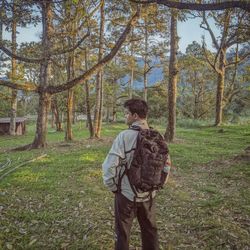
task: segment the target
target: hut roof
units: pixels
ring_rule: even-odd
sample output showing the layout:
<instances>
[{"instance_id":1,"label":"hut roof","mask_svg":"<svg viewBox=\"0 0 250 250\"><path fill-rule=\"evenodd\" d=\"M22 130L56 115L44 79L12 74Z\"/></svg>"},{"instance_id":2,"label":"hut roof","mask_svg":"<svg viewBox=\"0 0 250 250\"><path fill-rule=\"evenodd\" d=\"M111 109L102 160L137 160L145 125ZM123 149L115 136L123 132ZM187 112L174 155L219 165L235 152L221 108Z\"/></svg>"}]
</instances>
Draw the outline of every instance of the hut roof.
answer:
<instances>
[{"instance_id":1,"label":"hut roof","mask_svg":"<svg viewBox=\"0 0 250 250\"><path fill-rule=\"evenodd\" d=\"M10 123L10 118L0 118L0 124L6 123ZM22 122L26 120L26 118L24 117L16 117L16 122Z\"/></svg>"}]
</instances>

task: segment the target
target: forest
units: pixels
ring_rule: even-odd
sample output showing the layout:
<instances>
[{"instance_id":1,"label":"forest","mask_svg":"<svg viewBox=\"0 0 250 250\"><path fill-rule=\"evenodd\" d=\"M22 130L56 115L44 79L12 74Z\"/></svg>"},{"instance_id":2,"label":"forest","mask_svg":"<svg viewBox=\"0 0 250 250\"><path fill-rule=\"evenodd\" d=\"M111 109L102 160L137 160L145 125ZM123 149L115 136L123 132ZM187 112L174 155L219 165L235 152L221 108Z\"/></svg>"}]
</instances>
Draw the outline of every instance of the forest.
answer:
<instances>
[{"instance_id":1,"label":"forest","mask_svg":"<svg viewBox=\"0 0 250 250\"><path fill-rule=\"evenodd\" d=\"M125 129L123 103L130 98L139 98L147 101L149 108L148 123L160 131L169 145L174 167L167 187L159 193L159 225L161 249L249 249L250 197L249 177L250 143L250 1L206 0L70 0L0 0L0 204L0 249L112 249L114 241L112 195L103 187L101 165L116 135ZM186 22L191 19L197 21L204 35L199 40L193 41L181 52L179 46L180 37L184 39L177 29L178 24ZM138 225L134 226L130 249L140 249ZM36 34L38 41L19 42L27 29ZM25 119L25 132L22 136L17 134L18 119ZM8 132L1 130L1 121L9 120ZM206 37L212 41L210 46Z\"/></svg>"},{"instance_id":2,"label":"forest","mask_svg":"<svg viewBox=\"0 0 250 250\"><path fill-rule=\"evenodd\" d=\"M78 114L86 115L90 137L101 138L101 121L116 121L124 99L134 97L140 97L149 102L151 109L150 117L158 119L162 116L166 121L166 139L171 142L175 138L176 117L193 119L214 120L214 125L219 126L223 121L238 121L241 116L248 116L249 104L249 8L242 3L243 8L226 9L215 11L200 11L169 9L163 4L147 4L141 5L131 2L100 1L94 4L90 1L43 2L29 1L25 4L3 0L1 6L1 35L5 29L11 34L11 40L1 39L1 101L1 117L11 117L10 134L15 134L15 117L29 115L37 117L35 139L27 148L38 148L46 146L47 123L49 118L55 124L57 131L62 130L62 123L65 123L65 140L73 140L72 125ZM188 18L201 18L200 27L210 35L213 43L214 51L208 51L205 38L201 44L196 41L187 46L186 53L178 53L178 39L177 22L184 22ZM42 25L41 42L34 42L17 44L18 27ZM217 38L211 24L211 19L219 33ZM151 75L157 75L156 80Z\"/></svg>"}]
</instances>

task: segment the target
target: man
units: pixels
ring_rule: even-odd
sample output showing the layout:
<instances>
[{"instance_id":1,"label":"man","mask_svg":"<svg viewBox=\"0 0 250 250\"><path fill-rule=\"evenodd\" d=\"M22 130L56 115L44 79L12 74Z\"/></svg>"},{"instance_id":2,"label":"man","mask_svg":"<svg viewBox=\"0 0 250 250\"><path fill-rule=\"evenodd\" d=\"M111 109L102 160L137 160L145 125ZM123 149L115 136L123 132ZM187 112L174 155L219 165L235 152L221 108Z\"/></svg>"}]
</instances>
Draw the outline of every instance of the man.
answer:
<instances>
[{"instance_id":1,"label":"man","mask_svg":"<svg viewBox=\"0 0 250 250\"><path fill-rule=\"evenodd\" d=\"M129 250L129 243L130 231L134 217L137 217L141 229L142 247L143 250L158 250L159 248L157 228L155 214L155 199L156 191L153 191L149 196L149 192L142 192L135 194L131 187L128 177L125 172L125 166L129 167L132 161L137 141L138 130L128 129L121 132L116 138L102 166L103 170L103 177L104 183L115 195L115 227L116 237L115 250ZM131 99L124 102L126 124L130 126L138 126L142 129L149 129L147 122L148 105L144 100L136 99ZM170 166L165 166L163 171L167 174L170 169Z\"/></svg>"}]
</instances>

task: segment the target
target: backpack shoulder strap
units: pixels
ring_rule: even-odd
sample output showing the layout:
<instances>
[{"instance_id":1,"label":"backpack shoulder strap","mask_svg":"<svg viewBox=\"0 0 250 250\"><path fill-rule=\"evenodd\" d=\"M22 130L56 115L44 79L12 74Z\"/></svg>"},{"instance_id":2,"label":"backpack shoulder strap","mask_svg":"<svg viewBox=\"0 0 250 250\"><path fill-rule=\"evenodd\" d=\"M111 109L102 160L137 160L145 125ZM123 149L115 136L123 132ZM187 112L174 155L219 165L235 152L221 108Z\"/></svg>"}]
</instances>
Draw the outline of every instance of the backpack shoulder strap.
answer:
<instances>
[{"instance_id":1,"label":"backpack shoulder strap","mask_svg":"<svg viewBox=\"0 0 250 250\"><path fill-rule=\"evenodd\" d=\"M140 126L136 125L131 125L129 128L130 130L141 131L142 129Z\"/></svg>"}]
</instances>

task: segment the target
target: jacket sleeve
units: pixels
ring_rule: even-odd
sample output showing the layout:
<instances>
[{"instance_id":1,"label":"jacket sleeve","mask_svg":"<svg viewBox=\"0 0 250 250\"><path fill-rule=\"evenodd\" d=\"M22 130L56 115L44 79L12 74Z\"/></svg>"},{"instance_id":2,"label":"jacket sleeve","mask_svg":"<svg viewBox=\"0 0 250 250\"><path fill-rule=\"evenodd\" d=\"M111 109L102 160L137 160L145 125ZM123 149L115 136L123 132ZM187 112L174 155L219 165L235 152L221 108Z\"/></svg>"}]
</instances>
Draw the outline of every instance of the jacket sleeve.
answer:
<instances>
[{"instance_id":1,"label":"jacket sleeve","mask_svg":"<svg viewBox=\"0 0 250 250\"><path fill-rule=\"evenodd\" d=\"M102 165L103 175L103 181L105 186L111 191L116 191L117 187L118 175L121 168L121 163L124 158L125 160L125 155L124 142L123 137L121 132L116 138L114 141L112 146Z\"/></svg>"}]
</instances>

